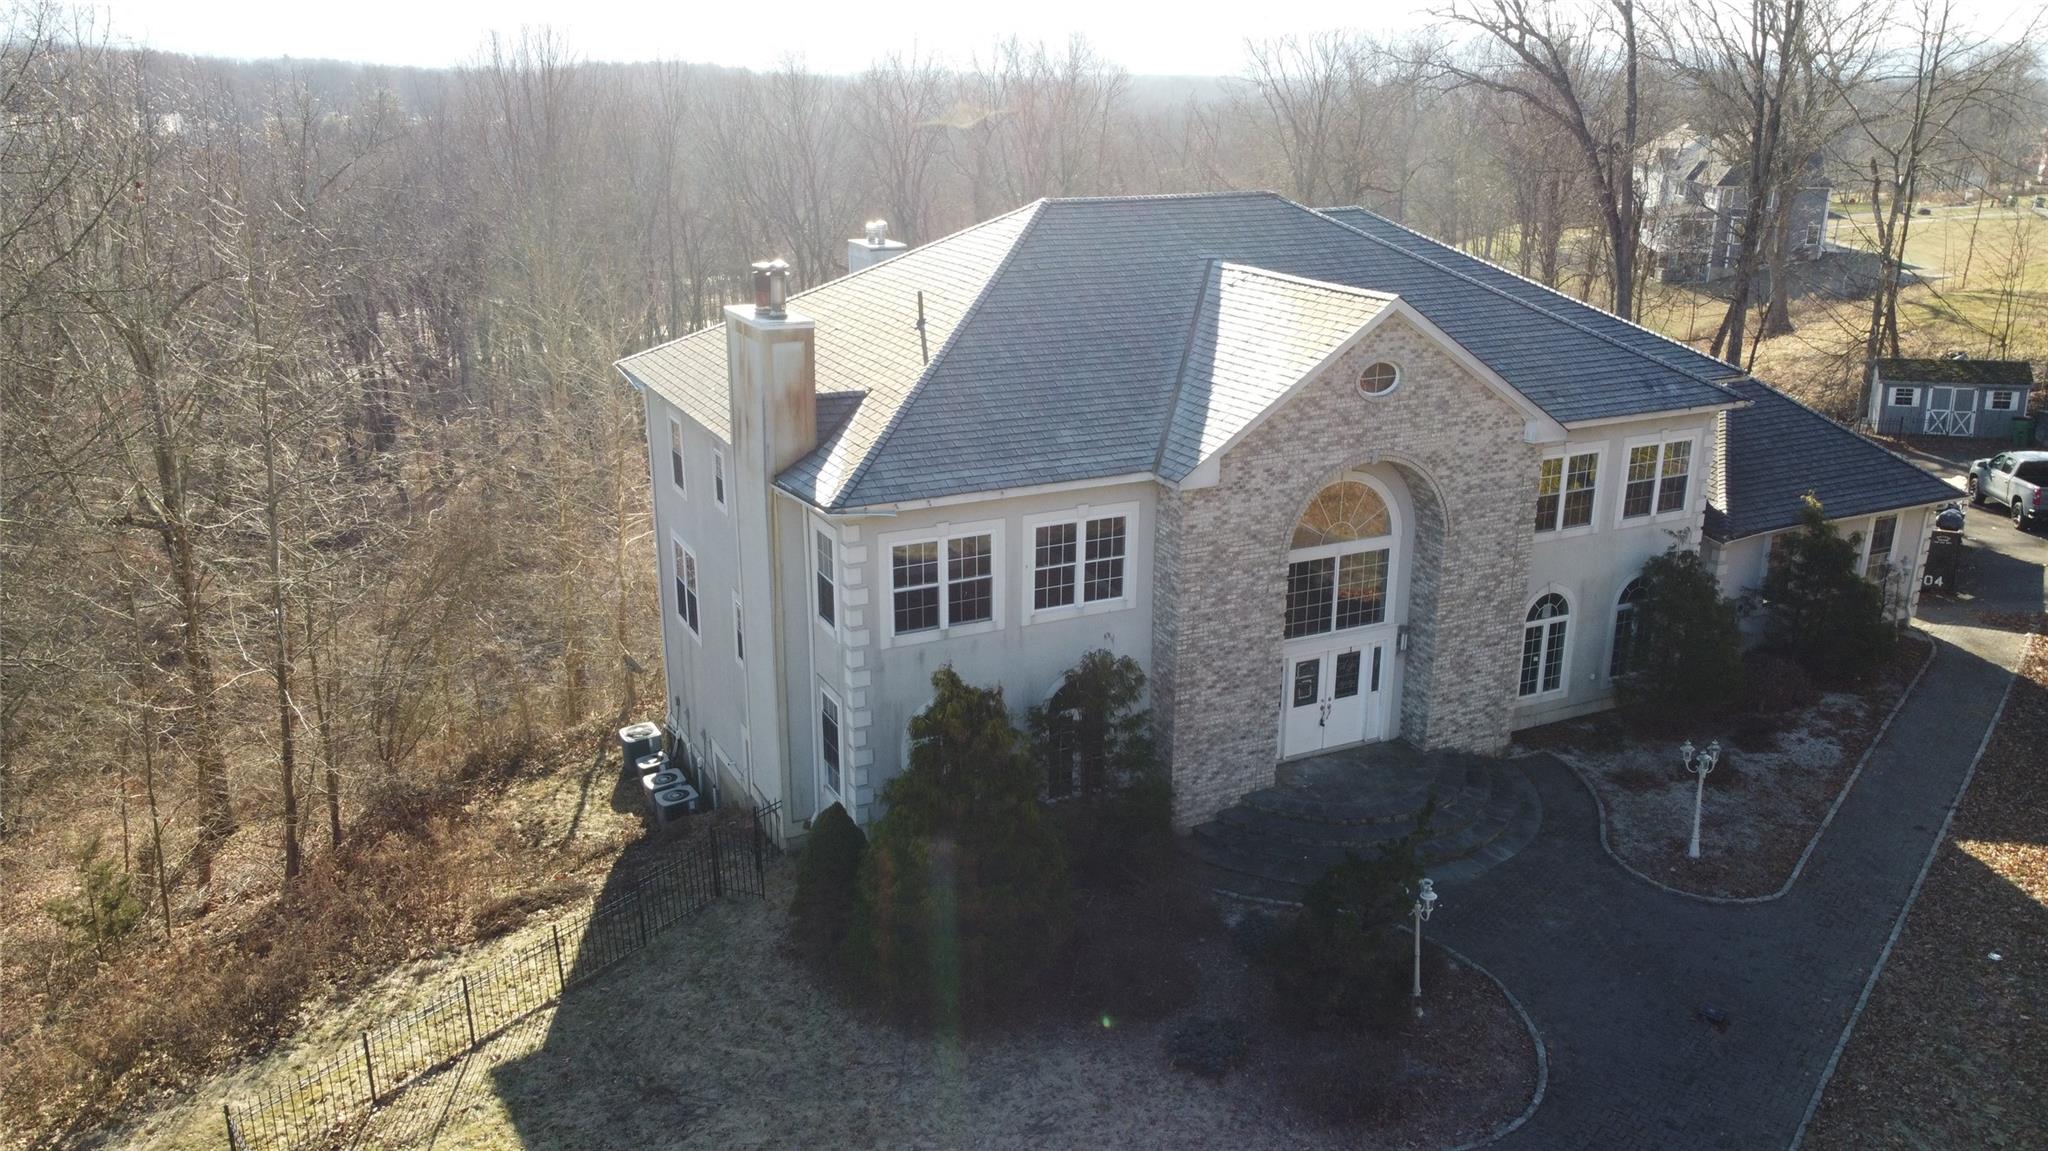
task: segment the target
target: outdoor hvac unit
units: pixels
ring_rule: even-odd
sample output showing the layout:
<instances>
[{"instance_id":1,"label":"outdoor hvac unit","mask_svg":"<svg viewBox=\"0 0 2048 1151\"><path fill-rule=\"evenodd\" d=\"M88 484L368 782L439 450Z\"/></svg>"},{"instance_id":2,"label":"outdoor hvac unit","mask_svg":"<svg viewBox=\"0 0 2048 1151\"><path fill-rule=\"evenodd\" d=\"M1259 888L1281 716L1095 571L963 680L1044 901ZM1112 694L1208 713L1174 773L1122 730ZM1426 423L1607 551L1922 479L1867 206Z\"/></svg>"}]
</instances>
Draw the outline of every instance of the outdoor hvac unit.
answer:
<instances>
[{"instance_id":1,"label":"outdoor hvac unit","mask_svg":"<svg viewBox=\"0 0 2048 1151\"><path fill-rule=\"evenodd\" d=\"M643 795L643 800L650 816L656 815L656 807L654 797L659 793L673 788L687 786L687 782L681 772L670 769L666 769L641 777L639 782Z\"/></svg>"},{"instance_id":2,"label":"outdoor hvac unit","mask_svg":"<svg viewBox=\"0 0 2048 1151\"><path fill-rule=\"evenodd\" d=\"M650 775L671 769L668 755L658 752L653 754L641 756L635 763L635 768L638 778L644 779Z\"/></svg>"},{"instance_id":3,"label":"outdoor hvac unit","mask_svg":"<svg viewBox=\"0 0 2048 1151\"><path fill-rule=\"evenodd\" d=\"M641 757L664 752L664 739L661 727L653 723L642 722L619 729L618 735L622 756L622 773L631 774Z\"/></svg>"},{"instance_id":4,"label":"outdoor hvac unit","mask_svg":"<svg viewBox=\"0 0 2048 1151\"><path fill-rule=\"evenodd\" d=\"M652 820L657 825L667 825L679 821L698 807L698 793L687 784L666 788L652 794Z\"/></svg>"}]
</instances>

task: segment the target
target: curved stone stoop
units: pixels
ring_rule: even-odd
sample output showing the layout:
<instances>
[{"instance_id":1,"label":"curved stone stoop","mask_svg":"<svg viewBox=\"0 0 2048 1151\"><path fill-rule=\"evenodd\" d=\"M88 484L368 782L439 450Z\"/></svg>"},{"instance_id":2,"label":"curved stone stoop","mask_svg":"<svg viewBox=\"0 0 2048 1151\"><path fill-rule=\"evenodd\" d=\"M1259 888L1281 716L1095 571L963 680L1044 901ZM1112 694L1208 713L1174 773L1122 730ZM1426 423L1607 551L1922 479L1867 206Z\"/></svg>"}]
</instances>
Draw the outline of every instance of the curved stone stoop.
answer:
<instances>
[{"instance_id":1,"label":"curved stone stoop","mask_svg":"<svg viewBox=\"0 0 2048 1151\"><path fill-rule=\"evenodd\" d=\"M1226 894L1265 901L1296 902L1305 887L1352 852L1368 858L1383 844L1407 835L1432 793L1438 802L1422 852L1428 875L1440 884L1455 885L1508 858L1531 840L1541 825L1542 807L1535 789L1520 769L1495 759L1459 753L1421 753L1402 745L1380 745L1282 766L1280 783L1254 792L1194 830L1184 844L1203 882Z\"/></svg>"}]
</instances>

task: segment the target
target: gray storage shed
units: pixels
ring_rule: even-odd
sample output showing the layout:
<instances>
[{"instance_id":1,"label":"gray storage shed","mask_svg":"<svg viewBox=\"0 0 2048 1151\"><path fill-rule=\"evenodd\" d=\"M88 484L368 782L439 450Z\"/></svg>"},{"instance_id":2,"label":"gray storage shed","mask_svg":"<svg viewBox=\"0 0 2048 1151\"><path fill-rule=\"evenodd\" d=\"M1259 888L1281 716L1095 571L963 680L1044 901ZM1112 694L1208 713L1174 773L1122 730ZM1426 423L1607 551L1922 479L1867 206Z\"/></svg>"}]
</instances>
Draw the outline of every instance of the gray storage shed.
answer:
<instances>
[{"instance_id":1,"label":"gray storage shed","mask_svg":"<svg viewBox=\"0 0 2048 1151\"><path fill-rule=\"evenodd\" d=\"M2007 439L2014 419L2030 416L2029 402L2033 381L2032 365L2026 361L1955 358L1923 359L1880 359L1874 369L1868 416L1872 427L1880 433Z\"/></svg>"}]
</instances>

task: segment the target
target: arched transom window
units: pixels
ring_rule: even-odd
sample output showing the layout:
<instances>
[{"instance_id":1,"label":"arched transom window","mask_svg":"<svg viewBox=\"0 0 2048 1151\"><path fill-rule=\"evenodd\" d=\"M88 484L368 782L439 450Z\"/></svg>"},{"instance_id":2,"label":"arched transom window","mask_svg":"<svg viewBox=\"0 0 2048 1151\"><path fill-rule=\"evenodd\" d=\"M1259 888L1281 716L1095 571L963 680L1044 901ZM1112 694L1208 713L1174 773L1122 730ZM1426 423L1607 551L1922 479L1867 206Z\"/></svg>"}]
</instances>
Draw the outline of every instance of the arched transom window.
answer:
<instances>
[{"instance_id":1,"label":"arched transom window","mask_svg":"<svg viewBox=\"0 0 2048 1151\"><path fill-rule=\"evenodd\" d=\"M1565 645L1569 604L1561 594L1549 593L1537 599L1526 614L1518 691L1519 697L1532 697L1561 690L1564 682Z\"/></svg>"},{"instance_id":2,"label":"arched transom window","mask_svg":"<svg viewBox=\"0 0 2048 1151\"><path fill-rule=\"evenodd\" d=\"M1298 521L1293 532L1288 573L1285 636L1290 639L1382 623L1386 618L1392 539L1392 515L1384 499L1371 486L1356 480L1339 480L1318 492Z\"/></svg>"}]
</instances>

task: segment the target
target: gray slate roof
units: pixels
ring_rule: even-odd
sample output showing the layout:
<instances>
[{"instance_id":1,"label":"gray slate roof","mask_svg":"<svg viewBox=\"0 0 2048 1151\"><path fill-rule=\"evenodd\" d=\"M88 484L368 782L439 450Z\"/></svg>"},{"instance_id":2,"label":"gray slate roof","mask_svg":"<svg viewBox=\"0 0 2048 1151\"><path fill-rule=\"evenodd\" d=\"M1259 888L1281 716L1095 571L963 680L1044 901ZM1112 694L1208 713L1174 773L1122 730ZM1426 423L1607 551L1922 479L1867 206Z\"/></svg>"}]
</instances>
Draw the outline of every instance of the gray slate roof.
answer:
<instances>
[{"instance_id":1,"label":"gray slate roof","mask_svg":"<svg viewBox=\"0 0 2048 1151\"><path fill-rule=\"evenodd\" d=\"M1895 454L1753 379L1731 385L1751 405L1726 412L1726 447L1722 467L1723 506L1709 509L1705 532L1716 539L1731 540L1797 525L1805 492L1814 492L1828 518L1839 519L1956 499L1960 492Z\"/></svg>"},{"instance_id":2,"label":"gray slate roof","mask_svg":"<svg viewBox=\"0 0 2048 1151\"><path fill-rule=\"evenodd\" d=\"M1560 423L1731 403L1725 383L1740 373L1706 356L1355 208L1321 214L1268 192L1211 195L1045 200L791 298L792 310L817 321L817 385L821 392L866 392L857 410L815 452L779 477L781 486L818 506L833 510L1028 485L1143 473L1186 463L1190 434L1206 443L1211 414L1194 411L1184 372L1202 370L1189 353L1212 316L1204 294L1219 263L1234 263L1345 288L1398 295ZM624 359L620 370L725 436L724 334L713 328ZM924 290L932 359L924 363L912 325L917 291ZM1227 379L1224 399L1239 401L1256 385ZM1235 417L1226 411L1213 414L1219 427Z\"/></svg>"},{"instance_id":3,"label":"gray slate roof","mask_svg":"<svg viewBox=\"0 0 2048 1151\"><path fill-rule=\"evenodd\" d=\"M1887 382L1910 383L1957 383L2030 389L2033 383L2032 364L2028 361L1936 358L1932 359L1888 358L1879 361L1880 378Z\"/></svg>"}]
</instances>

